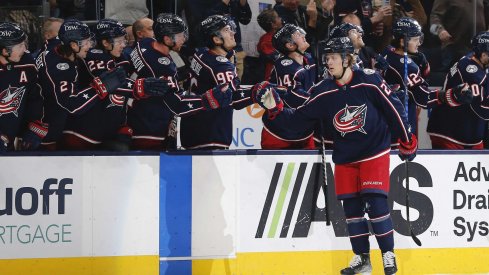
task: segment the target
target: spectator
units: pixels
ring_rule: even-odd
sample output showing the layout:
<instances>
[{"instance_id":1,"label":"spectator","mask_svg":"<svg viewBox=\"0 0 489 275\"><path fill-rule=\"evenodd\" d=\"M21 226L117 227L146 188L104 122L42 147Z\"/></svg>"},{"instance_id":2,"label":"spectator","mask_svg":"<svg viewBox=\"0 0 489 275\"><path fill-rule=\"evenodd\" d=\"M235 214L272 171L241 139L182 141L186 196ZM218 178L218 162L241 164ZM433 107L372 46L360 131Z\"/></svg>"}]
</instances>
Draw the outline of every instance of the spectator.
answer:
<instances>
[{"instance_id":1,"label":"spectator","mask_svg":"<svg viewBox=\"0 0 489 275\"><path fill-rule=\"evenodd\" d=\"M238 76L241 80L243 74L244 68L244 61L246 54L243 49L242 44L241 31L240 24L248 25L251 20L252 14L250 7L247 0L215 0L218 1L210 10L208 10L207 16L216 15L223 15L229 17L233 20L236 26L236 35L235 33L236 47L234 48L235 54L235 62Z\"/></svg>"},{"instance_id":2,"label":"spectator","mask_svg":"<svg viewBox=\"0 0 489 275\"><path fill-rule=\"evenodd\" d=\"M312 46L310 52L314 53L313 55L317 58L316 49L317 40L318 41L326 38L328 31L328 26L334 18L327 15L329 14L323 14L323 9L328 12L333 9L335 1L327 0L323 0L321 8L318 8L316 3L314 0L310 0L307 6L299 5L299 0L283 0L281 5L274 5L274 8L285 23L292 24L300 27L305 30L307 34L306 39Z\"/></svg>"},{"instance_id":3,"label":"spectator","mask_svg":"<svg viewBox=\"0 0 489 275\"><path fill-rule=\"evenodd\" d=\"M260 26L266 33L260 37L259 41L257 45L257 50L260 54L260 58L264 61L265 65L265 75L264 79L268 80L274 65L274 61L279 57L279 52L273 47L272 42L272 37L276 31L282 27L282 19L278 15L276 11L272 9L268 9L261 12L257 17L257 21Z\"/></svg>"},{"instance_id":4,"label":"spectator","mask_svg":"<svg viewBox=\"0 0 489 275\"><path fill-rule=\"evenodd\" d=\"M476 34L472 32L475 24L477 33L486 29L485 17L483 12L484 8L483 0L477 0L477 12L473 15L473 5L464 0L434 0L430 18L430 32L438 37L441 43L441 71L448 72L449 68L465 54L470 50L470 38Z\"/></svg>"},{"instance_id":5,"label":"spectator","mask_svg":"<svg viewBox=\"0 0 489 275\"><path fill-rule=\"evenodd\" d=\"M116 20L125 24L130 24L140 18L146 17L149 15L149 11L146 5L146 0L120 0L118 1L105 1L105 18L108 18Z\"/></svg>"}]
</instances>

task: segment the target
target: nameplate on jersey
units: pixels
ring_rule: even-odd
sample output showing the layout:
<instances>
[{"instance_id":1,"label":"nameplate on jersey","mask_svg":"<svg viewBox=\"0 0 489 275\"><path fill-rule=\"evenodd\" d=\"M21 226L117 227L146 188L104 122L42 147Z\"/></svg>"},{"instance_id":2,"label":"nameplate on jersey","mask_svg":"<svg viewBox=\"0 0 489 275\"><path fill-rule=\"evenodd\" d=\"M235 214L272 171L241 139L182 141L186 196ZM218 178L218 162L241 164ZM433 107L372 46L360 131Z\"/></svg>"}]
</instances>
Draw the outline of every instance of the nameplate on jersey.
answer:
<instances>
[{"instance_id":1,"label":"nameplate on jersey","mask_svg":"<svg viewBox=\"0 0 489 275\"><path fill-rule=\"evenodd\" d=\"M292 64L293 62L293 61L289 59L285 59L281 61L281 64L284 66L288 66Z\"/></svg>"},{"instance_id":2,"label":"nameplate on jersey","mask_svg":"<svg viewBox=\"0 0 489 275\"><path fill-rule=\"evenodd\" d=\"M163 65L169 65L170 63L170 59L166 57L160 57L159 59L158 57L158 62Z\"/></svg>"},{"instance_id":3,"label":"nameplate on jersey","mask_svg":"<svg viewBox=\"0 0 489 275\"><path fill-rule=\"evenodd\" d=\"M59 63L56 65L57 69L61 70L65 70L69 69L69 64L65 63Z\"/></svg>"}]
</instances>

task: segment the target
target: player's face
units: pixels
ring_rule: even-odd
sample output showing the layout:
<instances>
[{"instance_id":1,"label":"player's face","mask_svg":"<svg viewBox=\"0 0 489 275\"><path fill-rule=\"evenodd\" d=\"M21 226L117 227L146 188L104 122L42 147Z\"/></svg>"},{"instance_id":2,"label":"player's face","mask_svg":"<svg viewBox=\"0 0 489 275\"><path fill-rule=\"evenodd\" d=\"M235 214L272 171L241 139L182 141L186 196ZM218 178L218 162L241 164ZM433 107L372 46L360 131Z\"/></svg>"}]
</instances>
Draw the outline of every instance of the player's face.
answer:
<instances>
[{"instance_id":1,"label":"player's face","mask_svg":"<svg viewBox=\"0 0 489 275\"><path fill-rule=\"evenodd\" d=\"M172 49L174 51L180 51L181 48L185 42L186 42L187 38L184 32L173 35L175 36L174 37L174 45Z\"/></svg>"},{"instance_id":2,"label":"player's face","mask_svg":"<svg viewBox=\"0 0 489 275\"><path fill-rule=\"evenodd\" d=\"M355 50L356 48L356 50L360 49L365 46L365 44L363 40L363 34L357 30L355 29L353 29L349 31L349 37L353 44Z\"/></svg>"},{"instance_id":3,"label":"player's face","mask_svg":"<svg viewBox=\"0 0 489 275\"><path fill-rule=\"evenodd\" d=\"M91 39L93 38L88 38L81 41L77 44L75 42L75 46L74 49L72 44L72 47L76 53L76 56L80 58L85 58L87 54L88 51L93 47L94 43L95 42Z\"/></svg>"},{"instance_id":4,"label":"player's face","mask_svg":"<svg viewBox=\"0 0 489 275\"><path fill-rule=\"evenodd\" d=\"M489 64L489 54L488 52L484 52L481 54L480 61L484 67L485 68L487 68Z\"/></svg>"},{"instance_id":5,"label":"player's face","mask_svg":"<svg viewBox=\"0 0 489 275\"><path fill-rule=\"evenodd\" d=\"M11 53L9 58L8 59L12 62L19 62L21 58L24 54L27 48L26 46L26 42L22 42L11 47Z\"/></svg>"},{"instance_id":6,"label":"player's face","mask_svg":"<svg viewBox=\"0 0 489 275\"><path fill-rule=\"evenodd\" d=\"M110 52L112 56L116 57L120 57L124 48L126 47L127 43L125 36L120 37L114 38L112 45L108 47L112 47L112 49Z\"/></svg>"},{"instance_id":7,"label":"player's face","mask_svg":"<svg viewBox=\"0 0 489 275\"><path fill-rule=\"evenodd\" d=\"M234 36L236 32L235 31L231 26L227 25L220 31L224 43L223 45L226 50L232 50L236 45L235 37Z\"/></svg>"},{"instance_id":8,"label":"player's face","mask_svg":"<svg viewBox=\"0 0 489 275\"><path fill-rule=\"evenodd\" d=\"M306 34L302 32L298 31L297 31L292 34L292 38L295 43L297 46L299 51L303 52L307 50L308 49L310 45L306 40L305 36Z\"/></svg>"},{"instance_id":9,"label":"player's face","mask_svg":"<svg viewBox=\"0 0 489 275\"><path fill-rule=\"evenodd\" d=\"M408 53L417 53L418 51L419 46L422 44L422 38L419 36L415 37L413 37L409 39L407 47L408 49L407 48Z\"/></svg>"},{"instance_id":10,"label":"player's face","mask_svg":"<svg viewBox=\"0 0 489 275\"><path fill-rule=\"evenodd\" d=\"M336 77L340 77L343 73L343 62L341 54L337 53L331 53L326 55L326 63L330 74Z\"/></svg>"}]
</instances>

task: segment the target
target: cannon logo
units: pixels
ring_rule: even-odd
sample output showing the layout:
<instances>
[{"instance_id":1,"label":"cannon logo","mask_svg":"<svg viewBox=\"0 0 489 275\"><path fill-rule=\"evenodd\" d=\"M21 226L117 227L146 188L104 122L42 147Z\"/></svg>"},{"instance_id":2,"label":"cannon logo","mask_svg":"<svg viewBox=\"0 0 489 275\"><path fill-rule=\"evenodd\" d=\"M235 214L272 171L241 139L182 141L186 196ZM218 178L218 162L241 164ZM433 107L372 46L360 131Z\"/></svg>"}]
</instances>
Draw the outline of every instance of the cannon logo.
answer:
<instances>
[{"instance_id":1,"label":"cannon logo","mask_svg":"<svg viewBox=\"0 0 489 275\"><path fill-rule=\"evenodd\" d=\"M49 215L51 210L51 197L57 197L57 214L65 214L65 208L66 196L72 195L72 190L67 187L73 184L73 179L69 178L64 178L58 181L57 179L51 178L45 180L42 189L38 190L32 187L22 187L16 190L14 188L8 187L3 190L4 197L0 197L0 216L6 215L9 216L13 215L14 211L20 215L27 216L36 214L40 207L43 215Z\"/></svg>"},{"instance_id":2,"label":"cannon logo","mask_svg":"<svg viewBox=\"0 0 489 275\"><path fill-rule=\"evenodd\" d=\"M325 207L318 207L318 199L325 194L324 190L323 171L321 163L287 163L276 163L267 194L259 220L255 238L272 238L281 237L304 238L308 236L310 227L312 222L326 222ZM392 210L394 201L400 205L405 206L405 200L406 190L402 184L405 178L405 163L397 166L392 172L390 176L391 187L389 199L389 204L395 229L400 235L409 236L407 222L401 214L406 209L398 210ZM335 193L333 169L328 162L327 167L327 205L335 236L340 237L348 237L347 228L341 204L336 198ZM409 194L411 207L415 208L420 214L418 220L411 220L411 227L416 235L422 234L429 228L433 220L433 205L428 196L410 189ZM417 163L411 162L409 166L410 177L415 178L421 188L429 188L433 186L431 176L425 167ZM305 173L308 165L312 165L309 176ZM282 183L278 182L282 173L284 173ZM292 179L295 169L297 169L296 177ZM272 201L276 202L273 210ZM294 212L297 217L293 222ZM298 196L303 192L303 197ZM269 232L264 232L267 227Z\"/></svg>"}]
</instances>

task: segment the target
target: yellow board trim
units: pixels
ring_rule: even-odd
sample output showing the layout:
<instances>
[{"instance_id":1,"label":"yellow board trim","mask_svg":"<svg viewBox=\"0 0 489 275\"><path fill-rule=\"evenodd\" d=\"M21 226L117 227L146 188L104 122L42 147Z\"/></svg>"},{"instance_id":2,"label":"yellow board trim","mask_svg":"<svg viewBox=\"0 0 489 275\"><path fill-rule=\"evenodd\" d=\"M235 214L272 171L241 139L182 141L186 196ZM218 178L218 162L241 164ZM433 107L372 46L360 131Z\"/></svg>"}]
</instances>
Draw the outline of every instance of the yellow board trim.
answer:
<instances>
[{"instance_id":1,"label":"yellow board trim","mask_svg":"<svg viewBox=\"0 0 489 275\"><path fill-rule=\"evenodd\" d=\"M159 255L152 256L128 256L106 257L87 257L65 258L25 259L0 260L0 274L3 275L159 275Z\"/></svg>"},{"instance_id":2,"label":"yellow board trim","mask_svg":"<svg viewBox=\"0 0 489 275\"><path fill-rule=\"evenodd\" d=\"M341 269L347 266L353 255L352 251L320 251L318 252L282 252L250 253L238 253L234 259L196 260L192 261L192 274L199 275L297 275L337 275ZM469 274L489 274L489 248L458 248L438 249L402 249L396 250L397 262L399 270L397 275ZM372 275L384 275L383 270L380 250L374 250L371 254L373 269Z\"/></svg>"}]
</instances>

